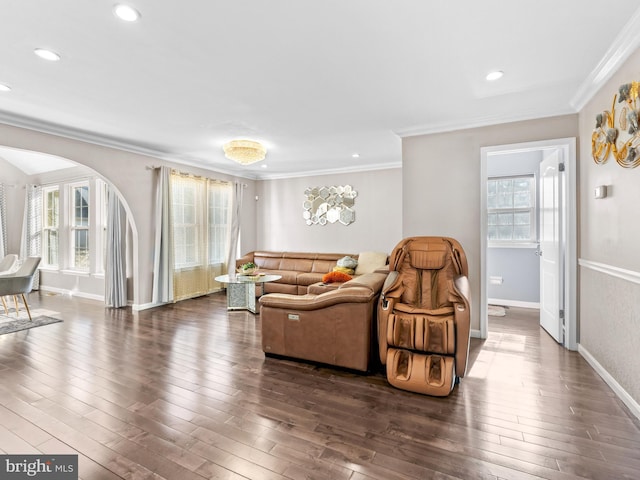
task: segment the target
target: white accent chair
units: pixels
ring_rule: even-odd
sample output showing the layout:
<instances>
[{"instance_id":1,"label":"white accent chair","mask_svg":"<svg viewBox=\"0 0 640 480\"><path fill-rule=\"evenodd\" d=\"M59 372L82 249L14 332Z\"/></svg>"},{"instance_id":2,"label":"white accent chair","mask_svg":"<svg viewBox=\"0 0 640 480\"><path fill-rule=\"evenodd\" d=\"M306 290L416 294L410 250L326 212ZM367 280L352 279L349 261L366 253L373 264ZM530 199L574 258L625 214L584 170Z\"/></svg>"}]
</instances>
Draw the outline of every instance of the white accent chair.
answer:
<instances>
[{"instance_id":1,"label":"white accent chair","mask_svg":"<svg viewBox=\"0 0 640 480\"><path fill-rule=\"evenodd\" d=\"M2 301L5 311L8 316L8 311L4 296L13 296L17 315L19 312L17 296L20 295L30 320L32 320L31 313L26 299L25 294L30 293L32 289L34 277L41 259L40 257L28 257L23 263L17 271L4 275L0 275L0 295L3 299Z\"/></svg>"}]
</instances>

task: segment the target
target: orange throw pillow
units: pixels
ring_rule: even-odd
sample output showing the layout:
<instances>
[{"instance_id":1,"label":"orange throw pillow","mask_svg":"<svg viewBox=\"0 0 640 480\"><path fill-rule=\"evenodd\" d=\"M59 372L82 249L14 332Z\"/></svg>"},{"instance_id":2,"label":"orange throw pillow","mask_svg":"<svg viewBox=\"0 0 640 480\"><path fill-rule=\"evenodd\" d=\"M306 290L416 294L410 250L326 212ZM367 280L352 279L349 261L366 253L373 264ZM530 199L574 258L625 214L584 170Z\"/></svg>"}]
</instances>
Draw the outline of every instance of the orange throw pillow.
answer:
<instances>
[{"instance_id":1,"label":"orange throw pillow","mask_svg":"<svg viewBox=\"0 0 640 480\"><path fill-rule=\"evenodd\" d=\"M323 283L344 282L353 279L350 275L337 271L333 271L324 275L322 279Z\"/></svg>"}]
</instances>

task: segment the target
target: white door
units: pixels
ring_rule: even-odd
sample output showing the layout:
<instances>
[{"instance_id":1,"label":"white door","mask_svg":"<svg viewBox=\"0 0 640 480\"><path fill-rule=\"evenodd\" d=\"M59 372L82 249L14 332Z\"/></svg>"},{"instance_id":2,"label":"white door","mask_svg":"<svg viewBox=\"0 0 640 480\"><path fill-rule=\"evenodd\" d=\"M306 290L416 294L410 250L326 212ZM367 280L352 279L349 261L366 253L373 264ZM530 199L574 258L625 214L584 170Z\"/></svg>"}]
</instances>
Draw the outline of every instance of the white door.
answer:
<instances>
[{"instance_id":1,"label":"white door","mask_svg":"<svg viewBox=\"0 0 640 480\"><path fill-rule=\"evenodd\" d=\"M540 165L539 179L540 183L539 233L540 243L540 325L558 342L564 344L564 337L563 320L560 313L563 306L563 280L562 276L563 268L563 262L562 247L563 243L562 220L562 174L563 169L561 149L545 151L543 160Z\"/></svg>"}]
</instances>

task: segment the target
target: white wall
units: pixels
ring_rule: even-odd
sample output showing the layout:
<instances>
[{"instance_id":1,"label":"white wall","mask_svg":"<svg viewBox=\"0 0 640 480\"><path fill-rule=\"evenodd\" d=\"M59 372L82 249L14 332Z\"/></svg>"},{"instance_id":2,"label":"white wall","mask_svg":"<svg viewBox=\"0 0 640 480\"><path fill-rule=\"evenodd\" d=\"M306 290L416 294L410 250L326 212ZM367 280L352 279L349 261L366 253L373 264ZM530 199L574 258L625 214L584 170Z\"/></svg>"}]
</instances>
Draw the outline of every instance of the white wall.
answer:
<instances>
[{"instance_id":1,"label":"white wall","mask_svg":"<svg viewBox=\"0 0 640 480\"><path fill-rule=\"evenodd\" d=\"M579 113L580 143L579 169L580 213L579 251L580 255L580 348L587 351L591 356L636 402L640 404L640 379L637 360L640 349L640 247L640 168L626 169L618 165L612 157L605 165L596 165L591 156L591 135L594 128L596 115L605 110L610 110L614 96L622 84L640 80L640 50L637 50L587 104ZM609 193L607 198L598 200L594 199L594 188L599 185L608 185ZM616 103L617 118L622 104Z\"/></svg>"},{"instance_id":2,"label":"white wall","mask_svg":"<svg viewBox=\"0 0 640 480\"><path fill-rule=\"evenodd\" d=\"M257 213L258 223L257 239L259 239L257 248L263 250L350 253L356 254L363 251L383 251L389 253L402 238L402 179L401 168L363 172L322 175L260 181L258 187ZM333 186L331 185L350 185L359 193L355 199L355 222L349 225L344 225L339 223L320 225L306 225L303 215L304 190L309 187Z\"/></svg>"},{"instance_id":3,"label":"white wall","mask_svg":"<svg viewBox=\"0 0 640 480\"><path fill-rule=\"evenodd\" d=\"M430 134L403 138L403 236L432 235L453 237L460 241L468 257L470 282L472 293L472 312L471 329L480 330L479 312L480 298L480 207L481 163L480 148L484 147L578 136L577 115L562 116L435 134Z\"/></svg>"}]
</instances>

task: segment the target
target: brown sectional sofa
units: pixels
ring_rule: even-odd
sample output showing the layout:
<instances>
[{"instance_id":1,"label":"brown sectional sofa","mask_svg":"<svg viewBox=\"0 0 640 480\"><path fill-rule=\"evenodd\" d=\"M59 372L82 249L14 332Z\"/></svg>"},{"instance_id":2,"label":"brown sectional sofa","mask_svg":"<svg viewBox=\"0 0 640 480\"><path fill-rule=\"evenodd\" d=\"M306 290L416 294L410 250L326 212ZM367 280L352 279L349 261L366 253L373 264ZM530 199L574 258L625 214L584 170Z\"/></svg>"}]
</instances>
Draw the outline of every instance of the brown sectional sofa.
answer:
<instances>
[{"instance_id":1,"label":"brown sectional sofa","mask_svg":"<svg viewBox=\"0 0 640 480\"><path fill-rule=\"evenodd\" d=\"M264 292L257 291L260 301L260 311L263 351L267 354L312 361L366 372L371 367L372 351L377 351L376 307L382 287L388 273L388 266L379 267L385 256L374 251L361 254L253 251L236 260L236 267L248 262L254 262L262 273L281 275L280 280L263 284ZM365 272L344 283L322 283L322 277L337 265L337 261L347 255L361 262Z\"/></svg>"},{"instance_id":2,"label":"brown sectional sofa","mask_svg":"<svg viewBox=\"0 0 640 480\"><path fill-rule=\"evenodd\" d=\"M377 351L376 318L376 308L380 292L387 276L386 273L375 272L364 274L342 284L334 285L328 291L315 287L311 288L324 293L310 293L302 295L283 294L275 293L260 297L260 314L262 326L262 348L267 355L277 355L306 360L362 371L370 370L372 358L371 352Z\"/></svg>"},{"instance_id":3,"label":"brown sectional sofa","mask_svg":"<svg viewBox=\"0 0 640 480\"><path fill-rule=\"evenodd\" d=\"M309 286L322 282L322 277L336 266L338 260L347 255L357 259L359 255L340 253L317 253L295 252L253 251L236 260L236 267L248 262L254 262L259 268L259 272L281 275L281 280L264 284L264 291L259 293L283 293L301 295L308 293Z\"/></svg>"}]
</instances>

